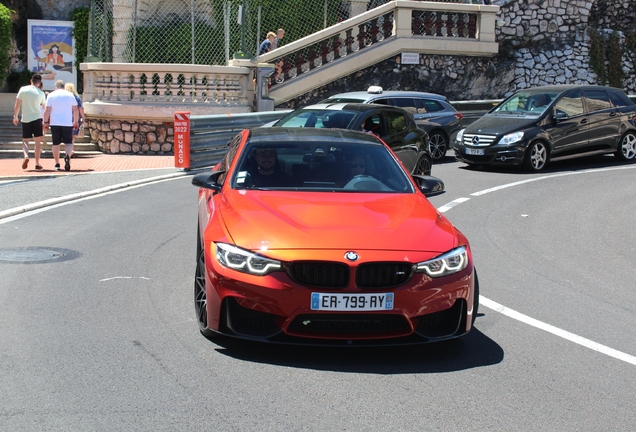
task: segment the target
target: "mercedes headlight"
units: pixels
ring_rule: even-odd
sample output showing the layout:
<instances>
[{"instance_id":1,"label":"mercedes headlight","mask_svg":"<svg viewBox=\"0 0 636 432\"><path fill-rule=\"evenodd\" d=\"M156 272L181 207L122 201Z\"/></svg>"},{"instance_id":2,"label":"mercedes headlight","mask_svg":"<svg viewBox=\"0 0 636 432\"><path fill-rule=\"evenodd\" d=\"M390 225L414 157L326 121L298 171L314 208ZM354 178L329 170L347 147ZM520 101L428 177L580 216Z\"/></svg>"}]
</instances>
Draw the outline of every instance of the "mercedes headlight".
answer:
<instances>
[{"instance_id":1,"label":"mercedes headlight","mask_svg":"<svg viewBox=\"0 0 636 432\"><path fill-rule=\"evenodd\" d=\"M416 267L416 272L425 273L434 278L450 275L458 272L466 268L468 264L468 258L466 248L465 246L461 246L435 258L427 261L418 263Z\"/></svg>"},{"instance_id":2,"label":"mercedes headlight","mask_svg":"<svg viewBox=\"0 0 636 432\"><path fill-rule=\"evenodd\" d=\"M281 262L260 256L252 252L239 248L235 246L223 243L215 243L216 249L216 257L219 263L228 268L245 273L259 276L263 276L281 269Z\"/></svg>"},{"instance_id":3,"label":"mercedes headlight","mask_svg":"<svg viewBox=\"0 0 636 432\"><path fill-rule=\"evenodd\" d=\"M524 134L523 132L517 132L509 134L508 134L502 137L498 144L507 145L513 144L519 141L523 138Z\"/></svg>"},{"instance_id":4,"label":"mercedes headlight","mask_svg":"<svg viewBox=\"0 0 636 432\"><path fill-rule=\"evenodd\" d=\"M463 137L465 130L466 129L461 129L457 134L455 140L460 143L463 142Z\"/></svg>"}]
</instances>

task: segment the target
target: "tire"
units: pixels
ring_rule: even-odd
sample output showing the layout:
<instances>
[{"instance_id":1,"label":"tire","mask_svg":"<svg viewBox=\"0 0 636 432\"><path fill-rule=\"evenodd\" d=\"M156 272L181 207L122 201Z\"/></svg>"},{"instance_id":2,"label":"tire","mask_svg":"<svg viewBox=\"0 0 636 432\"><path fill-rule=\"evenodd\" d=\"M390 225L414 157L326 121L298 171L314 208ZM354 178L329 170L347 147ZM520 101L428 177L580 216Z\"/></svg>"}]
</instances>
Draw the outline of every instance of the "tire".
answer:
<instances>
[{"instance_id":1,"label":"tire","mask_svg":"<svg viewBox=\"0 0 636 432\"><path fill-rule=\"evenodd\" d=\"M543 141L538 141L531 144L526 151L523 164L526 169L530 171L536 172L540 171L544 168L548 161L548 148Z\"/></svg>"},{"instance_id":2,"label":"tire","mask_svg":"<svg viewBox=\"0 0 636 432\"><path fill-rule=\"evenodd\" d=\"M436 131L431 133L429 137L429 145L431 157L434 163L442 160L445 158L448 148L448 140L442 132Z\"/></svg>"},{"instance_id":3,"label":"tire","mask_svg":"<svg viewBox=\"0 0 636 432\"><path fill-rule=\"evenodd\" d=\"M419 159L417 164L412 173L412 174L417 175L431 175L431 171L432 163L431 157L428 155L424 155Z\"/></svg>"},{"instance_id":4,"label":"tire","mask_svg":"<svg viewBox=\"0 0 636 432\"><path fill-rule=\"evenodd\" d=\"M219 334L209 328L207 322L207 298L205 276L206 267L205 262L205 253L204 249L201 245L200 231L198 228L197 237L197 260L194 284L194 303L196 318L202 335L209 339L216 337Z\"/></svg>"},{"instance_id":5,"label":"tire","mask_svg":"<svg viewBox=\"0 0 636 432\"><path fill-rule=\"evenodd\" d=\"M473 305L472 324L473 326L476 319L479 307L479 282L476 269L474 271L475 282L474 283L474 298Z\"/></svg>"},{"instance_id":6,"label":"tire","mask_svg":"<svg viewBox=\"0 0 636 432\"><path fill-rule=\"evenodd\" d=\"M636 157L636 133L631 131L624 134L621 138L618 149L615 153L615 155L619 160L624 161L633 161Z\"/></svg>"}]
</instances>

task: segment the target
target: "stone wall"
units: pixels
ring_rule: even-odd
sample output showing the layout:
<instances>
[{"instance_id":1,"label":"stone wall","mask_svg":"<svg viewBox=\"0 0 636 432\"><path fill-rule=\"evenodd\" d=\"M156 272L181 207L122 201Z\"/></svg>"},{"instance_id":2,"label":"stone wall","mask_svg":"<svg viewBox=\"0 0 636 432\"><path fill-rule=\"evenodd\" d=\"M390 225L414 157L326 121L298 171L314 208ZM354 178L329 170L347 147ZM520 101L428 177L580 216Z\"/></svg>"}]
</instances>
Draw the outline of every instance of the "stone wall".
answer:
<instances>
[{"instance_id":1,"label":"stone wall","mask_svg":"<svg viewBox=\"0 0 636 432\"><path fill-rule=\"evenodd\" d=\"M396 59L389 59L283 104L276 108L292 108L317 102L335 93L365 89L371 85L379 85L388 90L425 91L444 94L451 100L499 99L507 96L519 89L540 85L563 84L597 84L597 77L589 68L589 39L587 35L588 27L599 29L611 28L636 30L636 10L632 0L497 0L492 3L501 7L496 34L500 46L498 54L490 58L430 55L421 54L420 65L401 66ZM625 73L624 88L630 94L636 93L636 71L634 67L633 54L625 54L623 68Z\"/></svg>"},{"instance_id":2,"label":"stone wall","mask_svg":"<svg viewBox=\"0 0 636 432\"><path fill-rule=\"evenodd\" d=\"M113 120L107 121L103 120L89 119L86 125L86 130L90 132L91 141L97 143L100 149L106 153L116 154L123 153L163 154L172 152L174 140L173 122L164 122L135 120L127 121Z\"/></svg>"},{"instance_id":3,"label":"stone wall","mask_svg":"<svg viewBox=\"0 0 636 432\"><path fill-rule=\"evenodd\" d=\"M42 19L49 20L68 20L72 11L76 8L80 7L91 6L91 0L36 0L42 11Z\"/></svg>"},{"instance_id":4,"label":"stone wall","mask_svg":"<svg viewBox=\"0 0 636 432\"><path fill-rule=\"evenodd\" d=\"M590 22L594 23L600 28L612 28L622 30L630 29L636 32L636 17L634 0L596 0L592 6L590 14Z\"/></svg>"}]
</instances>

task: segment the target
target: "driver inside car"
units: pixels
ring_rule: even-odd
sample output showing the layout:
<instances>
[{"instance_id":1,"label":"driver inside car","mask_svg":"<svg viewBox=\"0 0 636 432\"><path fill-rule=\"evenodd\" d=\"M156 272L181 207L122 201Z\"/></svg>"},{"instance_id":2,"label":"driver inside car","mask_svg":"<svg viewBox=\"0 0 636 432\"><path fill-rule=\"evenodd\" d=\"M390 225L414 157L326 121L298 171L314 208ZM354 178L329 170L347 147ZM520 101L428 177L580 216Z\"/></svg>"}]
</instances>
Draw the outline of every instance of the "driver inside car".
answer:
<instances>
[{"instance_id":1,"label":"driver inside car","mask_svg":"<svg viewBox=\"0 0 636 432\"><path fill-rule=\"evenodd\" d=\"M254 151L253 155L256 168L250 172L251 179L254 186L261 187L288 187L293 185L293 178L281 170L278 160L276 148L259 148Z\"/></svg>"}]
</instances>

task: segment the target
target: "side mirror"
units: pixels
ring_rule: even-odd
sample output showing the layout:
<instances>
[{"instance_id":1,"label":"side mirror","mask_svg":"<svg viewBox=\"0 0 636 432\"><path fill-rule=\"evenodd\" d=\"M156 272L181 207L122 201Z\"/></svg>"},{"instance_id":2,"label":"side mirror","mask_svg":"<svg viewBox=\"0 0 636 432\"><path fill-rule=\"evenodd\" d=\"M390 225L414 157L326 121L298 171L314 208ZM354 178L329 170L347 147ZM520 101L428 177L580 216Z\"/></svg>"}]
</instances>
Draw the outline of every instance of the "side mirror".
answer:
<instances>
[{"instance_id":1,"label":"side mirror","mask_svg":"<svg viewBox=\"0 0 636 432\"><path fill-rule=\"evenodd\" d=\"M553 121L558 123L558 122L566 119L569 117L565 112L558 110L557 110L553 117Z\"/></svg>"},{"instance_id":2,"label":"side mirror","mask_svg":"<svg viewBox=\"0 0 636 432\"><path fill-rule=\"evenodd\" d=\"M445 187L443 181L437 177L421 175L412 175L417 184L421 192L427 197L441 194L445 192Z\"/></svg>"},{"instance_id":3,"label":"side mirror","mask_svg":"<svg viewBox=\"0 0 636 432\"><path fill-rule=\"evenodd\" d=\"M208 172L195 175L192 179L192 185L198 187L212 190L218 192L221 190L222 185L218 184L218 180L221 175L225 173L225 171L213 171L210 173Z\"/></svg>"}]
</instances>

